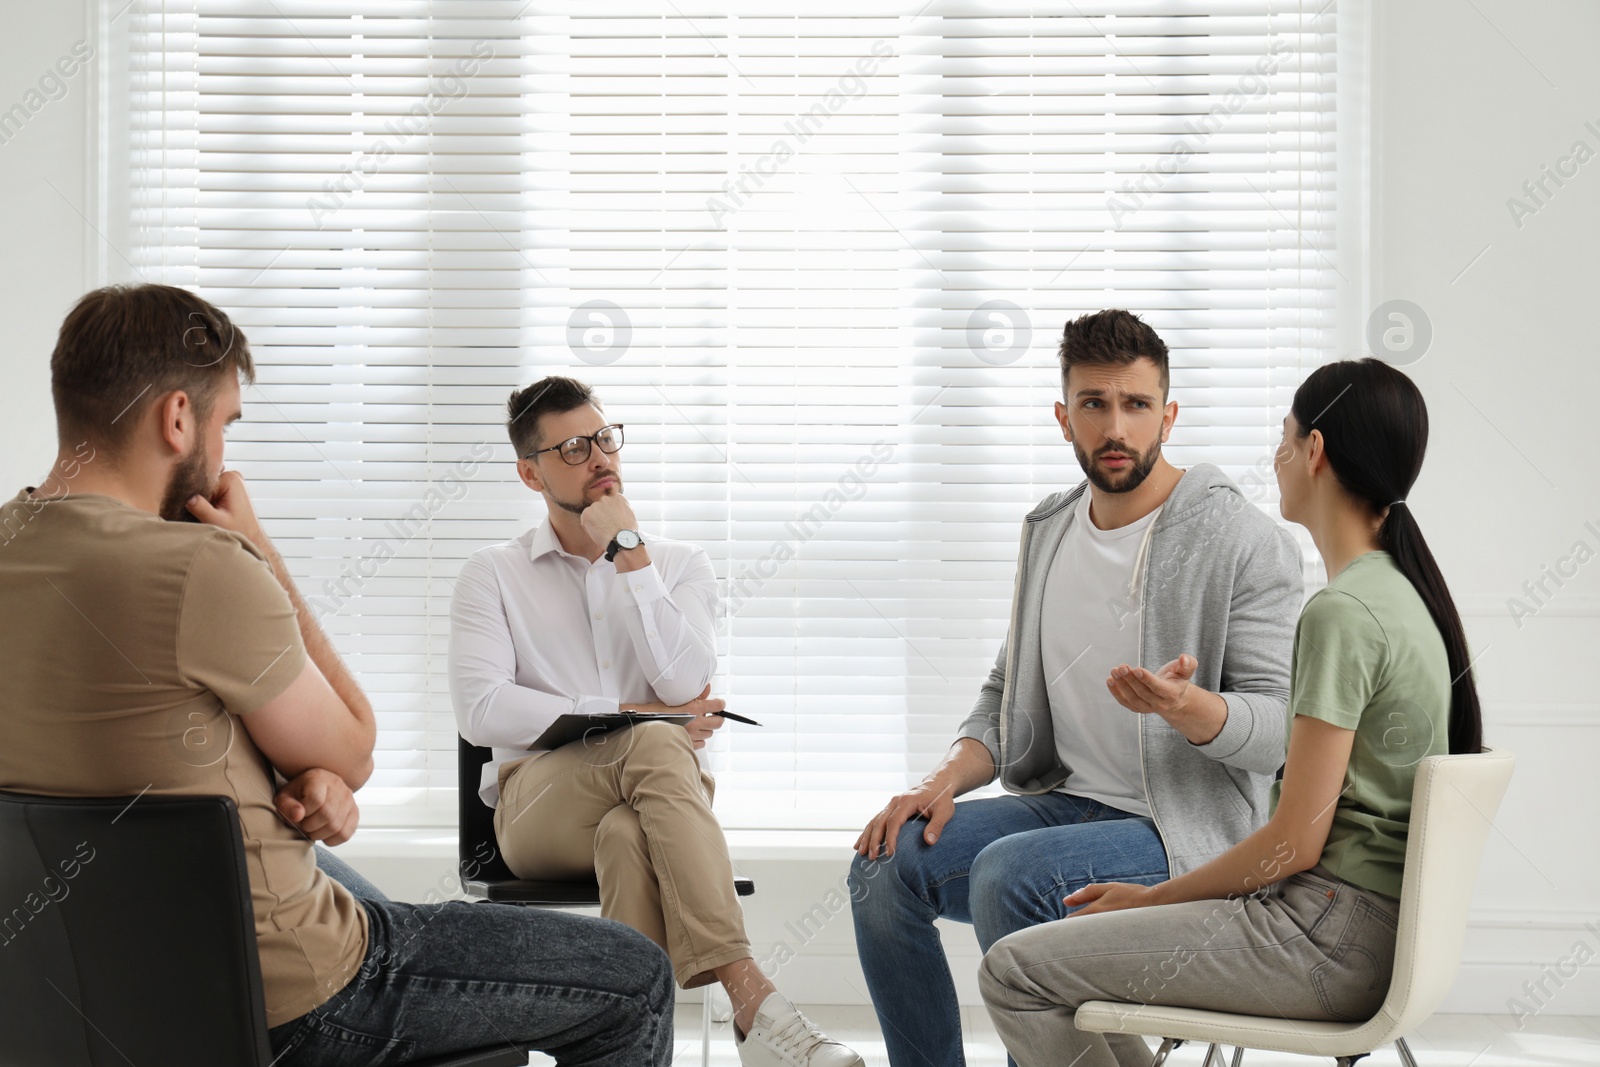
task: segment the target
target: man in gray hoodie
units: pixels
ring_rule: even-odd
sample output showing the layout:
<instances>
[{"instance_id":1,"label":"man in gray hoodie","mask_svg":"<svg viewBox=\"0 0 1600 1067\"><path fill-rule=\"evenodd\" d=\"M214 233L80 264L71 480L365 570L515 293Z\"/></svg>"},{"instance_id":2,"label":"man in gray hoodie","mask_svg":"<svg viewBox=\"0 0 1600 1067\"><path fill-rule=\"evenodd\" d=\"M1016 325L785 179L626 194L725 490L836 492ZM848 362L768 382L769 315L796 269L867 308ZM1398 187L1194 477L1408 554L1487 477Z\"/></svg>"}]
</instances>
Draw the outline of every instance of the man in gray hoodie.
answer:
<instances>
[{"instance_id":1,"label":"man in gray hoodie","mask_svg":"<svg viewBox=\"0 0 1600 1067\"><path fill-rule=\"evenodd\" d=\"M972 923L984 951L1008 933L1067 915L1061 899L1092 881L1156 883L1212 859L1265 823L1269 787L1285 756L1285 716L1294 625L1303 601L1301 553L1288 531L1251 504L1229 478L1210 463L1179 470L1160 454L1179 410L1168 398L1168 350L1154 330L1126 310L1106 310L1068 322L1061 345L1064 397L1054 412L1086 475L1085 483L1047 497L1023 522L1009 631L996 663L947 757L920 785L891 799L857 839L851 890L858 949L893 1067L956 1067L964 1063L955 986L933 922L938 916ZM956 803L954 798L998 779L1009 795Z\"/></svg>"}]
</instances>

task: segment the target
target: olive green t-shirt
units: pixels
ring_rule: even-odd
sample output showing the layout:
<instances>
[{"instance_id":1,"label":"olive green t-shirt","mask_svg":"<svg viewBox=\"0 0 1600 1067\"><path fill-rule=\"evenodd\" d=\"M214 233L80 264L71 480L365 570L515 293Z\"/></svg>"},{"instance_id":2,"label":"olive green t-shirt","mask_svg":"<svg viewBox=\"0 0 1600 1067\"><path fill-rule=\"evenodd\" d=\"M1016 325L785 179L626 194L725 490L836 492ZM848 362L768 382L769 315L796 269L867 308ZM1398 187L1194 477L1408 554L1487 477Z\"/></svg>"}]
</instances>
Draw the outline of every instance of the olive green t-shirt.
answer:
<instances>
[{"instance_id":1,"label":"olive green t-shirt","mask_svg":"<svg viewBox=\"0 0 1600 1067\"><path fill-rule=\"evenodd\" d=\"M1292 731L1295 715L1308 716L1356 732L1344 785L1320 862L1344 881L1398 899L1400 895L1416 765L1427 756L1447 753L1452 681L1443 637L1421 597L1387 552L1376 550L1357 557L1307 603L1296 625L1287 713ZM1281 783L1273 784L1270 809L1276 811Z\"/></svg>"},{"instance_id":2,"label":"olive green t-shirt","mask_svg":"<svg viewBox=\"0 0 1600 1067\"><path fill-rule=\"evenodd\" d=\"M42 502L25 491L0 506L0 661L8 666L5 696L0 702L0 789L54 796L221 795L237 804L251 893L268 1026L289 1022L325 1002L352 980L366 953L366 915L354 897L316 868L311 842L276 813L274 769L253 743L242 719L287 688L307 662L293 606L259 552L246 538L208 525L167 521L107 496L83 494Z\"/></svg>"}]
</instances>

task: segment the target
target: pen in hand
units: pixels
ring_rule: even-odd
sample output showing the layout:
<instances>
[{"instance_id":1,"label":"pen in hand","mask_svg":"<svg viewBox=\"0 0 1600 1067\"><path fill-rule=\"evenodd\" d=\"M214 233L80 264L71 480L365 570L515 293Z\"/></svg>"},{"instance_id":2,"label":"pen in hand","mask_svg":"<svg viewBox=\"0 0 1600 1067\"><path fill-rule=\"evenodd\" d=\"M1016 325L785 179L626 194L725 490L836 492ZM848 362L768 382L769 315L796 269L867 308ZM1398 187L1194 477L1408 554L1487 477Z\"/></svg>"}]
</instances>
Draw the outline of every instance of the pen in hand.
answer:
<instances>
[{"instance_id":1,"label":"pen in hand","mask_svg":"<svg viewBox=\"0 0 1600 1067\"><path fill-rule=\"evenodd\" d=\"M754 726L761 726L762 724L750 718L733 713L725 711L708 713L723 717L730 720Z\"/></svg>"}]
</instances>

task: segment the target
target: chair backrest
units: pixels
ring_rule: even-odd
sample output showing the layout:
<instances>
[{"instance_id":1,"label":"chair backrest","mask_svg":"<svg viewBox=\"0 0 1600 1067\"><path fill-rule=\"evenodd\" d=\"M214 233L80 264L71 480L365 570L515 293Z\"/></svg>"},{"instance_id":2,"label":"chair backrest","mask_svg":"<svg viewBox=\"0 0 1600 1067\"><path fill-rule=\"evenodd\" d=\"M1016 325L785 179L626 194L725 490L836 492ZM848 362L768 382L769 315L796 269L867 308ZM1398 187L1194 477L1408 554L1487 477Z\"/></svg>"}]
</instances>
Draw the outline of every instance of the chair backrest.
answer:
<instances>
[{"instance_id":1,"label":"chair backrest","mask_svg":"<svg viewBox=\"0 0 1600 1067\"><path fill-rule=\"evenodd\" d=\"M458 857L460 874L463 881L499 881L514 880L515 876L506 865L498 848L494 827L494 810L485 804L478 795L482 770L492 759L491 749L474 745L458 736L458 816L459 828Z\"/></svg>"},{"instance_id":2,"label":"chair backrest","mask_svg":"<svg viewBox=\"0 0 1600 1067\"><path fill-rule=\"evenodd\" d=\"M223 797L49 798L0 792L0 1010L0 1062L9 1067L104 1067L111 1064L231 1064L253 1067L270 1062L250 893L236 807Z\"/></svg>"},{"instance_id":3,"label":"chair backrest","mask_svg":"<svg viewBox=\"0 0 1600 1067\"><path fill-rule=\"evenodd\" d=\"M1438 1009L1456 979L1463 948L1469 908L1486 839L1513 772L1513 754L1487 750L1480 754L1431 756L1419 761L1413 793L1393 977L1388 995L1376 1018L1397 1033L1408 1033Z\"/></svg>"}]
</instances>

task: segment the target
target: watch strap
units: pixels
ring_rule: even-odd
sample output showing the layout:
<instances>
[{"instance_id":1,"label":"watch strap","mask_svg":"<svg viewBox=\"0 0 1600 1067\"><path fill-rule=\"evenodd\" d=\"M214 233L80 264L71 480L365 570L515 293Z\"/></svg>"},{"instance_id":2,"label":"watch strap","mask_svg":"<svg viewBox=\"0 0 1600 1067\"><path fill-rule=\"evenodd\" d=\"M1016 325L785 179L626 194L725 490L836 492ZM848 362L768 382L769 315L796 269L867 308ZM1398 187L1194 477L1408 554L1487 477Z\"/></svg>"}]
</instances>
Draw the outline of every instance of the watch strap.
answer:
<instances>
[{"instance_id":1,"label":"watch strap","mask_svg":"<svg viewBox=\"0 0 1600 1067\"><path fill-rule=\"evenodd\" d=\"M619 531L608 544L605 553L606 562L614 562L615 557L619 551L625 550L618 539L623 531ZM626 547L630 549L641 546L644 541L637 531L625 531L634 534L635 544Z\"/></svg>"}]
</instances>

